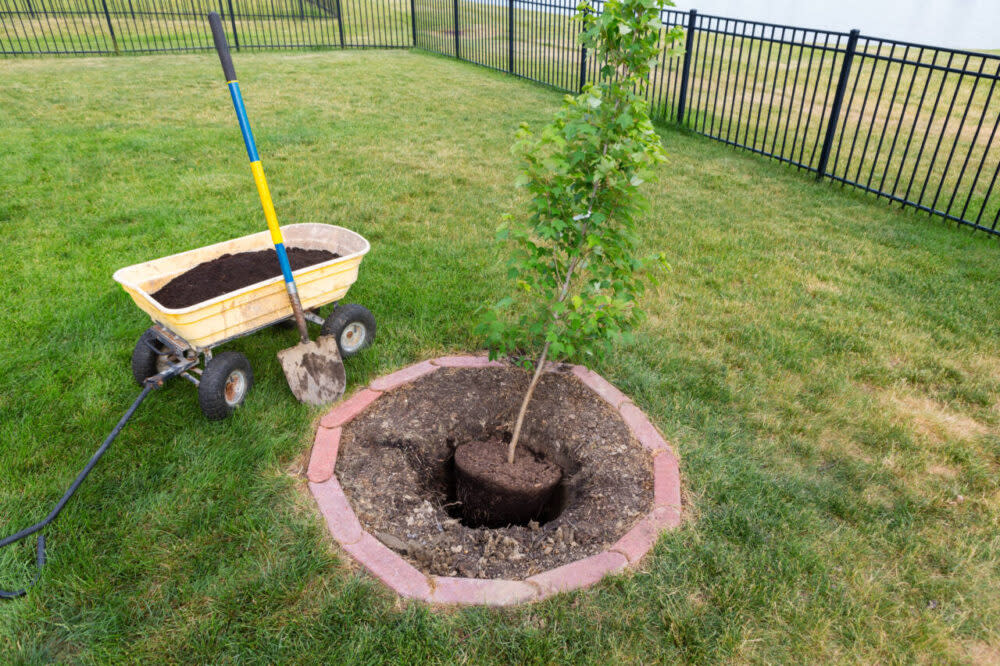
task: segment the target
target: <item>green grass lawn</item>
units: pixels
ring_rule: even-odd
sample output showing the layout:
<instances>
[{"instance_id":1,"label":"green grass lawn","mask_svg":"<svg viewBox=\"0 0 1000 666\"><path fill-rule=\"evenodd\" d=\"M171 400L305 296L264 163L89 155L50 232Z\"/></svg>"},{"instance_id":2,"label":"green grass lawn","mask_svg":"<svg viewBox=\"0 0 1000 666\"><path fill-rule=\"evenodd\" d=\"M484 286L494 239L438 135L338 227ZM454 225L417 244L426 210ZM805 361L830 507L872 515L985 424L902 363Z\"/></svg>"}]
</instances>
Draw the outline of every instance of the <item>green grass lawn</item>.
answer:
<instances>
[{"instance_id":1,"label":"green grass lawn","mask_svg":"<svg viewBox=\"0 0 1000 666\"><path fill-rule=\"evenodd\" d=\"M663 130L671 160L649 192L654 203L641 228L646 247L668 252L674 269L643 302L650 315L634 344L614 349L598 370L635 398L672 442L681 460L686 503L684 527L663 537L638 571L609 579L589 590L510 610L438 611L398 601L334 548L305 488L303 469L319 411L296 403L286 387L274 352L295 342L293 331L267 331L230 345L251 358L258 382L245 407L226 423L204 421L192 386L178 380L150 398L49 533L50 564L29 598L0 604L0 654L5 662L551 662L913 662L996 663L1000 658L1000 359L995 322L1000 306L997 240L951 227L690 134ZM0 226L4 233L0 290L0 534L42 518L136 394L127 366L133 343L150 322L109 277L119 267L260 230L264 225L217 60L208 55L0 62ZM475 309L510 288L492 234L503 212L518 211L517 166L508 150L521 119L539 127L560 102L552 91L451 60L417 53L373 51L238 55L236 64L281 220L340 223L365 235L374 246L348 299L371 307L381 326L375 348L348 362L350 391L380 374L432 355L481 347L471 330ZM33 543L0 552L0 588L30 581Z\"/></svg>"},{"instance_id":2,"label":"green grass lawn","mask_svg":"<svg viewBox=\"0 0 1000 666\"><path fill-rule=\"evenodd\" d=\"M0 53L145 53L167 49L191 51L212 49L205 15L220 10L230 41L245 50L316 49L339 47L418 47L506 71L565 90L578 90L581 76L579 25L566 11L553 12L547 3L503 3L461 0L234 0L229 5L215 0L107 0L108 12L88 0L10 0L0 8ZM992 184L1000 164L1000 153L994 141L1000 108L990 77L1000 74L997 58L863 39L854 58L826 174L987 227L994 226L1000 205ZM754 37L754 27L739 20L703 17L693 37L685 126L718 139L818 169L832 101L845 55L834 51L840 38L821 32L772 28ZM677 119L683 58L661 58L648 91L653 115L659 120ZM592 82L598 75L598 62L589 54L585 77ZM664 14L665 21L687 21L684 13Z\"/></svg>"}]
</instances>

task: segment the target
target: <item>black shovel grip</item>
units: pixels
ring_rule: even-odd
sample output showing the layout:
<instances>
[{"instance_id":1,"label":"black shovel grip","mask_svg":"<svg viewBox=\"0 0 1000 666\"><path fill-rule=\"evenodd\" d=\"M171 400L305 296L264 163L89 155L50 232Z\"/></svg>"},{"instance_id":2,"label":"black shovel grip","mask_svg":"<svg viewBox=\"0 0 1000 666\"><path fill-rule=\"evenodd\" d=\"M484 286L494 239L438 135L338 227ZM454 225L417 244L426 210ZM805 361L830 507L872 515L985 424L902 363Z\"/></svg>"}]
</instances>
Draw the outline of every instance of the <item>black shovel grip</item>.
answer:
<instances>
[{"instance_id":1,"label":"black shovel grip","mask_svg":"<svg viewBox=\"0 0 1000 666\"><path fill-rule=\"evenodd\" d=\"M221 17L217 12L211 12L208 16L213 36L214 44L220 60L225 77L227 82L237 80L231 57L228 42L224 30Z\"/></svg>"}]
</instances>

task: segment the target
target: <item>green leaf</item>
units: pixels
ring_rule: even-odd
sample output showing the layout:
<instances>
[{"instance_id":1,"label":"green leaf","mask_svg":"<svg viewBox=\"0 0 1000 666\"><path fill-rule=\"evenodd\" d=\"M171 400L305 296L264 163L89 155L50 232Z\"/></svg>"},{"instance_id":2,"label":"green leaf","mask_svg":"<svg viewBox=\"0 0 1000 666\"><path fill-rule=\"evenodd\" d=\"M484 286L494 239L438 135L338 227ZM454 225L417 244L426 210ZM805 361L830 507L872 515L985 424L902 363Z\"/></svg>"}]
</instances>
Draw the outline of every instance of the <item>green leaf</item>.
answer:
<instances>
[{"instance_id":1,"label":"green leaf","mask_svg":"<svg viewBox=\"0 0 1000 666\"><path fill-rule=\"evenodd\" d=\"M547 340L553 357L598 358L641 318L635 301L651 276L644 271L652 264L635 256L637 240L634 231L639 214L648 204L638 188L650 178L649 167L665 158L661 143L648 115L649 104L644 100L650 68L658 64L661 27L659 21L660 0L608 0L601 14L590 11L580 17L583 27L581 43L596 51L594 56L601 63L600 80L587 84L579 95L567 96L549 124L534 133L523 123L513 150L524 166L516 184L527 189L529 196L527 215L498 232L498 239L513 241L509 274L521 297L501 299L478 326L492 353L516 349L529 366ZM575 267L567 296L561 289L570 264ZM682 36L681 31L673 30L668 35Z\"/></svg>"}]
</instances>

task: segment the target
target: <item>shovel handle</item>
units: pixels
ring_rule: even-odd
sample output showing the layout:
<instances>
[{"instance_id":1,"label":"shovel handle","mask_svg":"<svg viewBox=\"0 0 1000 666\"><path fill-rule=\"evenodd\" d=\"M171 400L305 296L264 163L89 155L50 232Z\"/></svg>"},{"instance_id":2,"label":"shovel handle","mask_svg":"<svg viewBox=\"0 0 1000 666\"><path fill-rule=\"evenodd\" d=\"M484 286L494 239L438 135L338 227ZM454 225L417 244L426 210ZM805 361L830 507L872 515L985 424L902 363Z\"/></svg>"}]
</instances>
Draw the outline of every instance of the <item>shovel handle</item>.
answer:
<instances>
[{"instance_id":1,"label":"shovel handle","mask_svg":"<svg viewBox=\"0 0 1000 666\"><path fill-rule=\"evenodd\" d=\"M220 15L212 11L209 15L209 20L215 47L220 59L224 74L227 81L237 81L236 76L227 39L224 30Z\"/></svg>"},{"instance_id":2,"label":"shovel handle","mask_svg":"<svg viewBox=\"0 0 1000 666\"><path fill-rule=\"evenodd\" d=\"M215 46L222 66L250 163L251 170L262 206L273 244L276 251L297 326L302 342L309 342L308 331L301 303L285 248L282 234L247 115L220 15L212 11L208 16Z\"/></svg>"}]
</instances>

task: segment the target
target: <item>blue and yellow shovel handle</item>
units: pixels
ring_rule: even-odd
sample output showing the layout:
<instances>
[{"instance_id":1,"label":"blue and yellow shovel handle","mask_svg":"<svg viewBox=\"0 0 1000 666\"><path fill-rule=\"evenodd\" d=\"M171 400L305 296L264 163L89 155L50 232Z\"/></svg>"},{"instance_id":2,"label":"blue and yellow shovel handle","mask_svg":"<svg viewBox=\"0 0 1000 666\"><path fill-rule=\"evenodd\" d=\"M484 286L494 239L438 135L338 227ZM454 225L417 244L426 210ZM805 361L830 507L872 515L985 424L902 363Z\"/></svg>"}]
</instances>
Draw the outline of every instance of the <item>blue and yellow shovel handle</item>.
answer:
<instances>
[{"instance_id":1,"label":"blue and yellow shovel handle","mask_svg":"<svg viewBox=\"0 0 1000 666\"><path fill-rule=\"evenodd\" d=\"M257 189L273 244L275 248L302 341L308 342L308 333L299 297L267 182L260 160L233 65L220 15L211 11L209 18L215 46L224 72L250 163L252 173Z\"/></svg>"}]
</instances>

